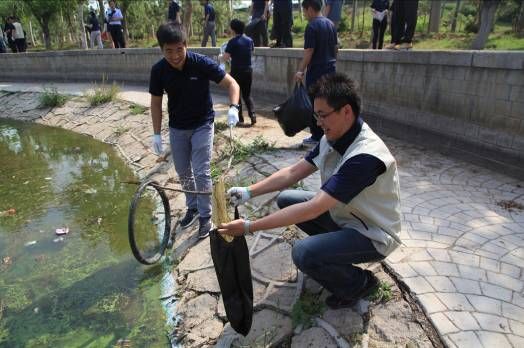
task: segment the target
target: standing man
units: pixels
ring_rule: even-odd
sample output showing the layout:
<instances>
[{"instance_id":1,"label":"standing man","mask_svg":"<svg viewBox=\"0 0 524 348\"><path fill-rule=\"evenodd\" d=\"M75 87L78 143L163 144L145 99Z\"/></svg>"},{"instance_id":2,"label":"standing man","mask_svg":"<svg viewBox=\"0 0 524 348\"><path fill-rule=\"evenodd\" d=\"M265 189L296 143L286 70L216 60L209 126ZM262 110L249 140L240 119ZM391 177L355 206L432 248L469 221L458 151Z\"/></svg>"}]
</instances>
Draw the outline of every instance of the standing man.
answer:
<instances>
[{"instance_id":1,"label":"standing man","mask_svg":"<svg viewBox=\"0 0 524 348\"><path fill-rule=\"evenodd\" d=\"M203 37L201 47L206 47L207 43L208 37L211 36L212 47L216 47L216 42L215 19L216 15L213 6L209 2L209 0L202 0L201 3L204 7L204 16Z\"/></svg>"},{"instance_id":2,"label":"standing man","mask_svg":"<svg viewBox=\"0 0 524 348\"><path fill-rule=\"evenodd\" d=\"M275 47L279 47L284 48L289 47L293 47L292 39L291 30L293 23L292 4L292 0L272 0L273 8L273 30L272 28L273 35L276 40Z\"/></svg>"},{"instance_id":3,"label":"standing man","mask_svg":"<svg viewBox=\"0 0 524 348\"><path fill-rule=\"evenodd\" d=\"M371 271L360 269L355 264L381 261L400 245L401 217L399 180L396 162L385 144L360 117L361 99L354 82L343 74L330 74L322 77L311 89L314 100L315 118L326 133L320 143L303 159L248 187L234 187L227 191L231 204L241 204L253 197L287 188L319 170L322 186L318 192L299 190L285 190L278 195L277 204L281 210L255 221L239 219L219 226L218 232L236 236L295 224L310 236L295 242L291 255L297 268L315 280L333 294L326 298L326 305L333 309L352 307L359 299L368 295L377 287L378 281Z\"/></svg>"},{"instance_id":4,"label":"standing man","mask_svg":"<svg viewBox=\"0 0 524 348\"><path fill-rule=\"evenodd\" d=\"M4 27L4 31L7 39L7 43L9 47L13 53L16 53L17 51L15 43L13 36L13 32L15 28L13 24L13 18L14 17L10 16L6 18L6 23Z\"/></svg>"},{"instance_id":5,"label":"standing man","mask_svg":"<svg viewBox=\"0 0 524 348\"><path fill-rule=\"evenodd\" d=\"M383 40L384 36L387 26L387 14L389 6L389 0L373 0L371 6L373 19L372 28L372 49L382 49L383 45Z\"/></svg>"},{"instance_id":6,"label":"standing man","mask_svg":"<svg viewBox=\"0 0 524 348\"><path fill-rule=\"evenodd\" d=\"M125 42L123 33L123 29L122 25L123 17L121 10L118 8L116 6L115 0L109 0L109 8L106 14L107 24L108 22L108 28L112 38L115 48L125 48Z\"/></svg>"},{"instance_id":7,"label":"standing man","mask_svg":"<svg viewBox=\"0 0 524 348\"><path fill-rule=\"evenodd\" d=\"M251 9L251 21L249 27L253 26L248 35L253 39L255 47L268 46L267 22L269 10L269 0L252 0Z\"/></svg>"},{"instance_id":8,"label":"standing man","mask_svg":"<svg viewBox=\"0 0 524 348\"><path fill-rule=\"evenodd\" d=\"M180 5L175 1L177 0L168 0L169 4L168 11L168 20L177 24L181 24L181 14L180 16L181 9Z\"/></svg>"},{"instance_id":9,"label":"standing man","mask_svg":"<svg viewBox=\"0 0 524 348\"><path fill-rule=\"evenodd\" d=\"M337 35L335 27L332 21L321 15L322 0L302 0L302 6L304 15L309 22L305 29L304 42L304 55L294 79L298 82L303 82L304 78L304 74L307 68L305 81L305 85L307 89L311 86L321 77L326 74L335 73L335 69L337 50ZM313 146L317 145L323 135L323 131L312 118L310 129L311 133L311 137L304 139L302 143L306 146Z\"/></svg>"},{"instance_id":10,"label":"standing man","mask_svg":"<svg viewBox=\"0 0 524 348\"><path fill-rule=\"evenodd\" d=\"M254 126L256 122L256 116L254 110L253 100L250 95L252 82L252 69L251 60L254 47L253 40L245 35L244 34L245 24L241 21L237 19L233 19L230 23L230 27L233 32L234 37L228 41L223 57L225 61L231 60L231 76L236 80L240 87L240 91L245 104L246 104L251 122L251 126ZM242 103L239 97L239 123L243 125L244 121L242 111Z\"/></svg>"},{"instance_id":11,"label":"standing man","mask_svg":"<svg viewBox=\"0 0 524 348\"><path fill-rule=\"evenodd\" d=\"M18 18L14 17L12 17L12 24L14 28L12 32L12 34L16 48L17 52L21 53L26 51L26 42L25 33L20 22L19 22Z\"/></svg>"},{"instance_id":12,"label":"standing man","mask_svg":"<svg viewBox=\"0 0 524 348\"><path fill-rule=\"evenodd\" d=\"M391 20L391 43L384 48L388 49L410 49L413 47L412 43L417 21L418 0L394 0L390 10L393 12Z\"/></svg>"},{"instance_id":13,"label":"standing man","mask_svg":"<svg viewBox=\"0 0 524 348\"><path fill-rule=\"evenodd\" d=\"M326 5L324 9L324 16L331 20L335 26L336 30L338 31L339 26L341 19L342 8L343 4L343 0L325 0Z\"/></svg>"},{"instance_id":14,"label":"standing man","mask_svg":"<svg viewBox=\"0 0 524 348\"><path fill-rule=\"evenodd\" d=\"M215 115L208 81L213 81L223 88L228 90L231 104L228 112L227 123L231 128L238 123L238 114L239 86L232 77L219 68L215 61L203 55L187 51L187 40L185 32L177 24L170 22L160 26L156 34L164 58L152 66L149 90L151 97L151 113L154 133L153 140L153 151L159 155L163 150L161 135L162 113L162 102L164 91L168 96L169 128L171 151L176 171L184 190L211 192L212 188L210 163L211 159L214 129L213 123ZM182 228L188 227L199 218L198 238L206 238L212 228L211 215L212 211L211 196L185 193L187 210L180 222Z\"/></svg>"},{"instance_id":15,"label":"standing man","mask_svg":"<svg viewBox=\"0 0 524 348\"><path fill-rule=\"evenodd\" d=\"M90 33L90 45L91 49L94 49L95 41L97 44L97 48L99 49L103 49L103 42L102 44L100 25L97 17L95 12L92 8L90 11L90 15L88 20L88 24L85 26L89 29Z\"/></svg>"}]
</instances>

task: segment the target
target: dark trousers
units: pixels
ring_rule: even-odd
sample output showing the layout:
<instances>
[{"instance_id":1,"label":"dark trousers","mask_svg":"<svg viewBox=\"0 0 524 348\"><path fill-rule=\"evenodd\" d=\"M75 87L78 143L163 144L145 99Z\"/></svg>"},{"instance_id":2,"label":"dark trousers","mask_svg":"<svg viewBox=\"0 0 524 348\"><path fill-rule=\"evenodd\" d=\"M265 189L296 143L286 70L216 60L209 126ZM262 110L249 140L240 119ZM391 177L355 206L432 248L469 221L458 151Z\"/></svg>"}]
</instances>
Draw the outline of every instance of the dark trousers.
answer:
<instances>
[{"instance_id":1,"label":"dark trousers","mask_svg":"<svg viewBox=\"0 0 524 348\"><path fill-rule=\"evenodd\" d=\"M292 250L292 257L297 268L315 280L325 288L338 297L350 297L356 294L365 284L366 276L363 270L353 264L379 261L385 257L377 252L371 240L352 228L342 228L335 223L327 211L315 219L298 224L299 228L309 235L304 239L296 241ZM310 200L315 196L314 192L299 190L286 190L279 194L276 204L281 208Z\"/></svg>"},{"instance_id":2,"label":"dark trousers","mask_svg":"<svg viewBox=\"0 0 524 348\"><path fill-rule=\"evenodd\" d=\"M387 27L387 16L385 16L382 21L376 20L378 19L373 19L373 23L372 26L373 30L372 47L373 49L377 49L377 42L378 44L378 49L382 49L383 45L383 42L385 31Z\"/></svg>"},{"instance_id":3,"label":"dark trousers","mask_svg":"<svg viewBox=\"0 0 524 348\"><path fill-rule=\"evenodd\" d=\"M109 25L109 29L115 48L125 48L125 43L122 26L120 25Z\"/></svg>"},{"instance_id":4,"label":"dark trousers","mask_svg":"<svg viewBox=\"0 0 524 348\"><path fill-rule=\"evenodd\" d=\"M393 16L392 15L391 32L392 38L391 42L396 44L405 43L410 43L412 42L416 26L418 5L418 0L395 0L392 6Z\"/></svg>"},{"instance_id":5,"label":"dark trousers","mask_svg":"<svg viewBox=\"0 0 524 348\"><path fill-rule=\"evenodd\" d=\"M231 75L239 85L240 89L241 97L244 101L248 110L248 114L250 117L254 115L254 105L253 100L250 95L251 91L252 79L252 69L237 70L233 69L231 71ZM239 112L239 118L240 122L244 122L242 111L242 103L240 99L238 103L240 105Z\"/></svg>"},{"instance_id":6,"label":"dark trousers","mask_svg":"<svg viewBox=\"0 0 524 348\"><path fill-rule=\"evenodd\" d=\"M26 39L24 38L22 39L15 39L15 43L17 51L18 52L25 52L26 50Z\"/></svg>"},{"instance_id":7,"label":"dark trousers","mask_svg":"<svg viewBox=\"0 0 524 348\"><path fill-rule=\"evenodd\" d=\"M276 42L276 47L293 47L291 31L292 24L292 17L290 11L274 11L273 20L273 35Z\"/></svg>"},{"instance_id":8,"label":"dark trousers","mask_svg":"<svg viewBox=\"0 0 524 348\"><path fill-rule=\"evenodd\" d=\"M319 79L324 75L332 73L336 71L334 63L333 65L326 65L325 67L311 66L307 68L305 86L308 91L311 85L312 85ZM318 126L315 118L311 115L311 127L310 125L311 138L318 141L322 138L323 134L323 130ZM313 98L311 102L313 106Z\"/></svg>"},{"instance_id":9,"label":"dark trousers","mask_svg":"<svg viewBox=\"0 0 524 348\"><path fill-rule=\"evenodd\" d=\"M265 20L261 20L254 26L253 30L252 35L253 42L255 47L268 46L268 42L267 23Z\"/></svg>"}]
</instances>

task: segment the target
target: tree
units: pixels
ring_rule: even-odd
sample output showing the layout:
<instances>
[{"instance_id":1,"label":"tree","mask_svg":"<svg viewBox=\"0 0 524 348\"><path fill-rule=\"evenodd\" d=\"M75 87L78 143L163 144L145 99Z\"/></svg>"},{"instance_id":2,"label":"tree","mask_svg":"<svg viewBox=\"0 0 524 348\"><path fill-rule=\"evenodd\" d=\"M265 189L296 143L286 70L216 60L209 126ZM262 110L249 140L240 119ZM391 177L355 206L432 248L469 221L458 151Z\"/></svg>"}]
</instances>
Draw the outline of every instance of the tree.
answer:
<instances>
[{"instance_id":1,"label":"tree","mask_svg":"<svg viewBox=\"0 0 524 348\"><path fill-rule=\"evenodd\" d=\"M435 0L431 1L431 6L429 22L428 32L431 32L438 33L439 31L440 24L441 0Z\"/></svg>"},{"instance_id":2,"label":"tree","mask_svg":"<svg viewBox=\"0 0 524 348\"><path fill-rule=\"evenodd\" d=\"M524 33L524 1L521 0L519 8L516 19L515 20L515 32L520 34Z\"/></svg>"},{"instance_id":3,"label":"tree","mask_svg":"<svg viewBox=\"0 0 524 348\"><path fill-rule=\"evenodd\" d=\"M192 19L193 8L191 0L185 0L184 6L183 23L184 27L185 25L186 32L189 40L193 34Z\"/></svg>"},{"instance_id":4,"label":"tree","mask_svg":"<svg viewBox=\"0 0 524 348\"><path fill-rule=\"evenodd\" d=\"M456 28L457 24L458 15L460 8L461 0L456 0L456 5L454 13L452 20L451 29L452 32L456 32Z\"/></svg>"},{"instance_id":5,"label":"tree","mask_svg":"<svg viewBox=\"0 0 524 348\"><path fill-rule=\"evenodd\" d=\"M472 44L471 48L476 50L480 50L484 48L487 41L489 35L493 28L495 19L495 14L498 6L501 0L483 0L481 5L480 20L479 30Z\"/></svg>"},{"instance_id":6,"label":"tree","mask_svg":"<svg viewBox=\"0 0 524 348\"><path fill-rule=\"evenodd\" d=\"M64 3L62 0L25 0L24 3L39 23L41 27L44 38L45 45L46 49L51 49L51 42L50 27L49 25L52 20L60 10Z\"/></svg>"}]
</instances>

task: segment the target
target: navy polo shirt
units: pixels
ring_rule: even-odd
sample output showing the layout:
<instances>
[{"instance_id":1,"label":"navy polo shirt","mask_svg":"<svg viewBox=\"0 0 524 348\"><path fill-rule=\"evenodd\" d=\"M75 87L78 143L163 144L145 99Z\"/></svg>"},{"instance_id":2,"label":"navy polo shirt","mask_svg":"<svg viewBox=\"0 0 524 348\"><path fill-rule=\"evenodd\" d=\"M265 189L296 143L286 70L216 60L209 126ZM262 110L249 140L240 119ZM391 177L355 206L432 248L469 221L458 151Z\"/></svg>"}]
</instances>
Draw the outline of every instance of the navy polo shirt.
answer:
<instances>
[{"instance_id":1,"label":"navy polo shirt","mask_svg":"<svg viewBox=\"0 0 524 348\"><path fill-rule=\"evenodd\" d=\"M347 204L365 188L372 185L376 180L378 176L386 171L386 165L378 158L369 154L359 154L348 159L343 163L339 170L335 173L322 185L321 189L342 203ZM353 142L361 131L363 122L359 116L353 125L342 137L332 144L332 147L342 156ZM306 155L305 160L315 166L313 159L319 155L319 144L313 150Z\"/></svg>"},{"instance_id":2,"label":"navy polo shirt","mask_svg":"<svg viewBox=\"0 0 524 348\"><path fill-rule=\"evenodd\" d=\"M205 16L209 15L208 20L209 21L215 21L215 13L214 9L212 5L208 3L209 4L204 5L204 14Z\"/></svg>"},{"instance_id":3,"label":"navy polo shirt","mask_svg":"<svg viewBox=\"0 0 524 348\"><path fill-rule=\"evenodd\" d=\"M312 67L318 67L335 66L336 60L337 32L333 24L328 18L321 16L320 17L316 17L311 20L306 27L304 39L304 49L313 48L314 50L310 65Z\"/></svg>"},{"instance_id":4,"label":"navy polo shirt","mask_svg":"<svg viewBox=\"0 0 524 348\"><path fill-rule=\"evenodd\" d=\"M100 31L100 27L99 22L96 16L90 16L89 19L89 24L93 25L92 26L90 29L91 32L98 31Z\"/></svg>"},{"instance_id":5,"label":"navy polo shirt","mask_svg":"<svg viewBox=\"0 0 524 348\"><path fill-rule=\"evenodd\" d=\"M253 40L245 35L237 35L228 42L226 47L225 52L231 54L231 70L239 71L243 71L247 70L251 68L251 62L252 52L254 49L254 45Z\"/></svg>"},{"instance_id":6,"label":"navy polo shirt","mask_svg":"<svg viewBox=\"0 0 524 348\"><path fill-rule=\"evenodd\" d=\"M370 7L380 12L382 12L387 9L389 8L389 0L373 0L371 5Z\"/></svg>"},{"instance_id":7,"label":"navy polo shirt","mask_svg":"<svg viewBox=\"0 0 524 348\"><path fill-rule=\"evenodd\" d=\"M173 67L163 58L152 67L151 72L149 90L150 95L161 96L167 91L168 99L169 125L172 128L183 129L194 129L208 122L212 122L214 118L214 111L209 86L209 80L213 81L218 84L222 81L226 73L221 69L215 61L203 55L187 51L186 60L182 70L178 70Z\"/></svg>"},{"instance_id":8,"label":"navy polo shirt","mask_svg":"<svg viewBox=\"0 0 524 348\"><path fill-rule=\"evenodd\" d=\"M252 17L253 19L257 18L261 18L264 14L264 10L266 5L266 1L268 0L252 0Z\"/></svg>"}]
</instances>

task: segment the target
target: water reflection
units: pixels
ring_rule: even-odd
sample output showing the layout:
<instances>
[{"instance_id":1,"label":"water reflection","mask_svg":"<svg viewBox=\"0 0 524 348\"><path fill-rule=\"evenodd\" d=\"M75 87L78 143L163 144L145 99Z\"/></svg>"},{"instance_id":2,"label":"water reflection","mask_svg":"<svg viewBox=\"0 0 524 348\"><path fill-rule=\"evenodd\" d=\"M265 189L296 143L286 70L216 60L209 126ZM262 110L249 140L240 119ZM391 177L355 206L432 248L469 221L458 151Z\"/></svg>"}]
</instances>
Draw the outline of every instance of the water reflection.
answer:
<instances>
[{"instance_id":1,"label":"water reflection","mask_svg":"<svg viewBox=\"0 0 524 348\"><path fill-rule=\"evenodd\" d=\"M127 209L134 187L119 183L132 177L132 172L114 153L110 147L86 137L59 129L1 120L0 128L0 213L14 208L16 214L0 214L0 346L70 347L111 346L119 339L130 339L133 346L166 346L164 318L158 298L161 274L153 271L144 272L144 268L131 258L127 238ZM55 234L55 228L69 227L70 233L60 240Z\"/></svg>"}]
</instances>

